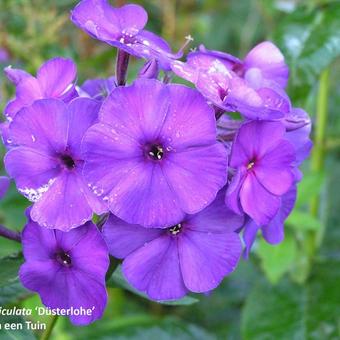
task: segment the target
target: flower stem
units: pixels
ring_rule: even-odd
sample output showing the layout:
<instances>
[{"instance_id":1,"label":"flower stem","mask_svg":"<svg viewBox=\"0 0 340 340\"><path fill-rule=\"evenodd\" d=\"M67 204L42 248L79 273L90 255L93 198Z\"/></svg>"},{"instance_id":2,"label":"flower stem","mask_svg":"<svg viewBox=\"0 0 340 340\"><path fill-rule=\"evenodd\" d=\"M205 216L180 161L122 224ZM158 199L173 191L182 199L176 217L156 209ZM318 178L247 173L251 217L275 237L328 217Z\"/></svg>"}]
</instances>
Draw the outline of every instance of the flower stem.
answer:
<instances>
[{"instance_id":1,"label":"flower stem","mask_svg":"<svg viewBox=\"0 0 340 340\"><path fill-rule=\"evenodd\" d=\"M126 83L126 79L128 66L129 60L129 54L126 52L120 49L117 50L116 67L116 77L117 85L120 86L124 86Z\"/></svg>"},{"instance_id":2,"label":"flower stem","mask_svg":"<svg viewBox=\"0 0 340 340\"><path fill-rule=\"evenodd\" d=\"M20 243L21 241L21 236L19 232L15 232L15 231L9 229L2 225L0 225L0 236L4 237L6 238Z\"/></svg>"},{"instance_id":3,"label":"flower stem","mask_svg":"<svg viewBox=\"0 0 340 340\"><path fill-rule=\"evenodd\" d=\"M319 88L317 98L316 118L315 127L314 146L311 158L311 168L312 172L320 174L324 168L324 162L326 147L326 133L328 114L328 106L329 84L330 68L326 68L320 75ZM310 207L311 216L318 217L319 213L319 204L320 202L319 197L315 197L311 200ZM313 238L314 239L311 250L320 245L323 237L324 231L324 227L322 227Z\"/></svg>"},{"instance_id":4,"label":"flower stem","mask_svg":"<svg viewBox=\"0 0 340 340\"><path fill-rule=\"evenodd\" d=\"M43 333L40 339L41 340L47 340L49 339L54 328L56 324L58 317L58 315L53 315L50 319L50 321L46 329Z\"/></svg>"}]
</instances>

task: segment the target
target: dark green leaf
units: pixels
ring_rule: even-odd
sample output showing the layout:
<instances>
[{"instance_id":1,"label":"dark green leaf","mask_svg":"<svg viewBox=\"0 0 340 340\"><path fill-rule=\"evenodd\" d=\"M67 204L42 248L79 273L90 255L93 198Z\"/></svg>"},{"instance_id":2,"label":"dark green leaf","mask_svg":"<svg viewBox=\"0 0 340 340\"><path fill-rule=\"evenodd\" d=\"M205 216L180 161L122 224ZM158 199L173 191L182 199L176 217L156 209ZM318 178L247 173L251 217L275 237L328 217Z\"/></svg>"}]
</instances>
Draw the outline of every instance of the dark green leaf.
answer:
<instances>
[{"instance_id":1,"label":"dark green leaf","mask_svg":"<svg viewBox=\"0 0 340 340\"><path fill-rule=\"evenodd\" d=\"M319 195L321 191L322 187L325 182L325 178L324 174L320 172L321 173L304 173L304 175L303 179L298 185L298 192L296 204L296 207L301 207L310 202L310 200Z\"/></svg>"},{"instance_id":2,"label":"dark green leaf","mask_svg":"<svg viewBox=\"0 0 340 340\"><path fill-rule=\"evenodd\" d=\"M23 287L19 281L18 276L19 267L23 261L22 255L16 254L11 256L0 259L1 276L0 277L0 305L4 306L3 305L17 301L29 295L29 292Z\"/></svg>"},{"instance_id":3,"label":"dark green leaf","mask_svg":"<svg viewBox=\"0 0 340 340\"><path fill-rule=\"evenodd\" d=\"M315 231L320 229L321 227L321 222L310 214L306 212L300 211L297 209L292 212L286 221L286 223L293 227L294 229L299 230L313 230Z\"/></svg>"},{"instance_id":4,"label":"dark green leaf","mask_svg":"<svg viewBox=\"0 0 340 340\"><path fill-rule=\"evenodd\" d=\"M296 94L306 96L309 90L307 86L312 86L322 71L336 59L340 54L340 3L336 1L323 6L320 6L310 11L303 7L285 17L280 24L274 34L274 40L276 41L286 57L291 70L291 80L295 91L291 93L296 97Z\"/></svg>"},{"instance_id":5,"label":"dark green leaf","mask_svg":"<svg viewBox=\"0 0 340 340\"><path fill-rule=\"evenodd\" d=\"M271 245L267 243L261 238L258 245L257 252L261 260L261 266L267 277L272 283L277 283L282 276L291 268L294 263L296 258L297 248L296 242L292 235L288 233L286 233L284 241L277 245Z\"/></svg>"},{"instance_id":6,"label":"dark green leaf","mask_svg":"<svg viewBox=\"0 0 340 340\"><path fill-rule=\"evenodd\" d=\"M252 339L250 340L283 339L305 339L305 326L303 323L302 315L304 310L304 290L297 286L286 281L277 286L272 286L268 283L264 282L256 285L246 301L242 316L242 332L244 340Z\"/></svg>"}]
</instances>

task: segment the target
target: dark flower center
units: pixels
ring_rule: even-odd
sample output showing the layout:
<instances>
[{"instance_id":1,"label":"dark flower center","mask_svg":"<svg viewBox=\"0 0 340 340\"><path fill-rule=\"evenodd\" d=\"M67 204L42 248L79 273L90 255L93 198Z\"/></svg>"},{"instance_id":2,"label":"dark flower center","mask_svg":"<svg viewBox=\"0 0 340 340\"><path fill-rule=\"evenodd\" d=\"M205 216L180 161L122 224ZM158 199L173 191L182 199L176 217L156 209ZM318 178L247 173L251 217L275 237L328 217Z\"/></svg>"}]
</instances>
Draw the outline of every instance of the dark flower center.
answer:
<instances>
[{"instance_id":1,"label":"dark flower center","mask_svg":"<svg viewBox=\"0 0 340 340\"><path fill-rule=\"evenodd\" d=\"M169 233L173 235L176 235L181 232L182 226L180 222L179 224L177 224L173 226L168 229Z\"/></svg>"},{"instance_id":2,"label":"dark flower center","mask_svg":"<svg viewBox=\"0 0 340 340\"><path fill-rule=\"evenodd\" d=\"M148 156L152 159L158 161L162 159L164 155L164 150L162 146L158 145L151 145L147 152Z\"/></svg>"},{"instance_id":3,"label":"dark flower center","mask_svg":"<svg viewBox=\"0 0 340 340\"><path fill-rule=\"evenodd\" d=\"M61 154L60 158L63 164L66 168L70 170L74 168L75 167L75 163L71 156L66 154L62 155Z\"/></svg>"},{"instance_id":4,"label":"dark flower center","mask_svg":"<svg viewBox=\"0 0 340 340\"><path fill-rule=\"evenodd\" d=\"M255 160L253 160L249 162L247 166L247 170L251 170L254 166L255 164Z\"/></svg>"},{"instance_id":5,"label":"dark flower center","mask_svg":"<svg viewBox=\"0 0 340 340\"><path fill-rule=\"evenodd\" d=\"M61 251L56 254L56 258L59 263L66 267L70 267L72 263L70 255L65 252Z\"/></svg>"}]
</instances>

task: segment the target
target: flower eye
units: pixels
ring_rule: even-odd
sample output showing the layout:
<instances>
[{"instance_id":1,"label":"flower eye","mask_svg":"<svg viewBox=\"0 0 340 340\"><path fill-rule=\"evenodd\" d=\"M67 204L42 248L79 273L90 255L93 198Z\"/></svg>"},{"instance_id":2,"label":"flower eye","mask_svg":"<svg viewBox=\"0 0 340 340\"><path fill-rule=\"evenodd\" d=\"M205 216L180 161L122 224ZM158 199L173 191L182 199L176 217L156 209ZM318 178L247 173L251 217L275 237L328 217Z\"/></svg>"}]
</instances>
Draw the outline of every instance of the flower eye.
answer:
<instances>
[{"instance_id":1,"label":"flower eye","mask_svg":"<svg viewBox=\"0 0 340 340\"><path fill-rule=\"evenodd\" d=\"M151 145L147 153L150 158L157 161L162 159L164 155L164 150L162 146L158 145Z\"/></svg>"}]
</instances>

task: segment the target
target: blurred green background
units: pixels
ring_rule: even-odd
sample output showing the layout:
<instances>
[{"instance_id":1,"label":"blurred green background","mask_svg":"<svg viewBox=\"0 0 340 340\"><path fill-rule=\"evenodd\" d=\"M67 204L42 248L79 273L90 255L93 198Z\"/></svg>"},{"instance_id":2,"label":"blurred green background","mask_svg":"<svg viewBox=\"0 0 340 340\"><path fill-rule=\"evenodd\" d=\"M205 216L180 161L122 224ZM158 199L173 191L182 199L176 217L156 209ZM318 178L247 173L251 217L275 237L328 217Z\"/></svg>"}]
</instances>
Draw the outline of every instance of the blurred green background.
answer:
<instances>
[{"instance_id":1,"label":"blurred green background","mask_svg":"<svg viewBox=\"0 0 340 340\"><path fill-rule=\"evenodd\" d=\"M126 290L119 275L110 281L110 300L103 319L89 326L81 328L73 327L67 319L59 318L52 334L53 339L209 339L340 339L340 84L340 2L316 0L206 0L152 0L135 2L144 6L150 15L147 28L160 34L170 42L175 50L183 44L185 35L191 34L195 40L191 47L204 43L207 48L223 50L242 58L255 44L265 39L273 40L282 50L291 69L291 76L288 91L294 105L307 109L315 124L313 131L314 148L311 158L303 165L304 179L300 184L297 205L286 225L286 236L283 243L275 247L258 240L248 261L242 260L236 272L225 280L221 286L210 294L198 296L199 302L189 305L170 306L153 303ZM43 61L56 55L74 58L78 65L78 84L91 77L106 77L114 73L115 50L104 44L91 38L71 24L68 11L78 2L73 0L0 0L0 67L11 64L34 73ZM21 250L14 242L0 239L0 305L33 308L40 304L38 296L30 296L17 280L17 270L22 260L20 255L10 255ZM23 212L28 203L16 193L13 183L9 194L0 204L0 223L17 230L23 227L25 220ZM29 339L40 336L42 332L18 331L13 332L0 330L0 339L18 338ZM1 73L0 80L1 109L14 92L13 88ZM129 72L130 80L135 75L142 62L133 60ZM51 322L33 314L30 319ZM178 303L189 303L193 301L184 300ZM125 1L115 1L120 5ZM0 323L6 318L1 316Z\"/></svg>"}]
</instances>

